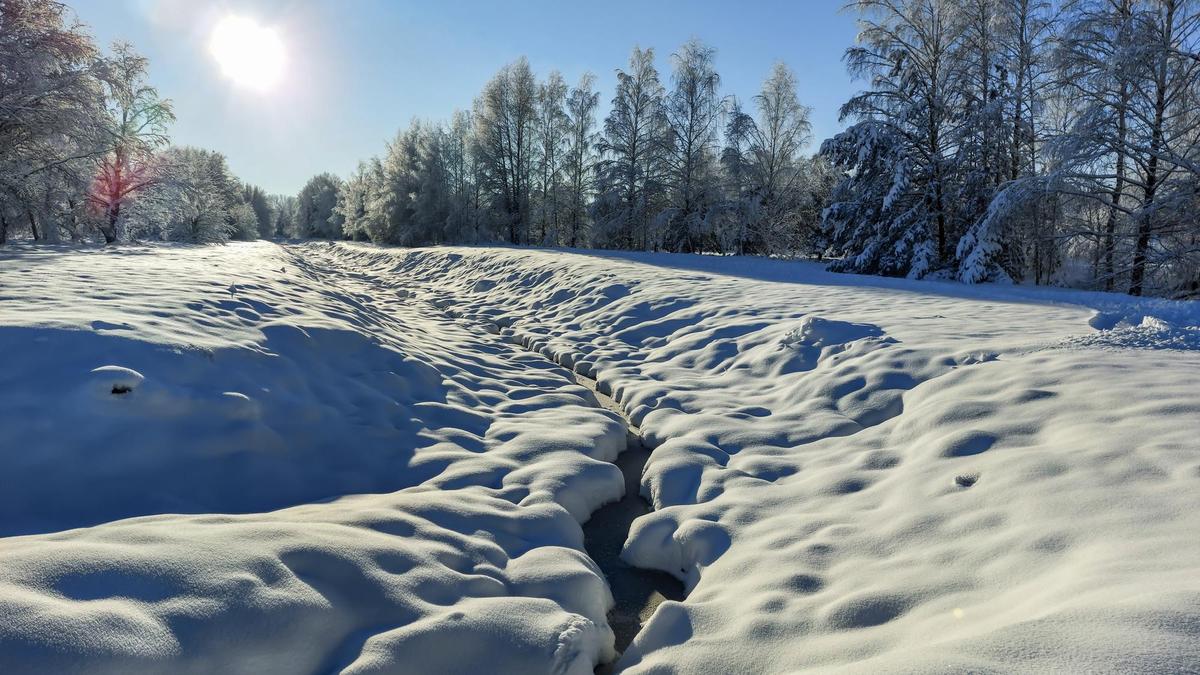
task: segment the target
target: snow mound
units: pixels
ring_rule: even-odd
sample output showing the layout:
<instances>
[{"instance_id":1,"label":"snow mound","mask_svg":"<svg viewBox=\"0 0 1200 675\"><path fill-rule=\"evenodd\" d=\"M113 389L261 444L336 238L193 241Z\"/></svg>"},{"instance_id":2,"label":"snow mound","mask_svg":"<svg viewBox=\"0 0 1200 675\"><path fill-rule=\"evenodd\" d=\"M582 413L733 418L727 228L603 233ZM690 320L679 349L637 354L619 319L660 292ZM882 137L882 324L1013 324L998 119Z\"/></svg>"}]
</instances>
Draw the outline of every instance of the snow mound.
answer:
<instances>
[{"instance_id":1,"label":"snow mound","mask_svg":"<svg viewBox=\"0 0 1200 675\"><path fill-rule=\"evenodd\" d=\"M836 321L810 315L802 318L799 326L783 337L782 344L788 347L808 347L823 348L842 345L860 339L882 336L882 332L877 326Z\"/></svg>"},{"instance_id":2,"label":"snow mound","mask_svg":"<svg viewBox=\"0 0 1200 675\"><path fill-rule=\"evenodd\" d=\"M140 386L145 379L141 373L131 369L113 365L97 367L91 371L91 376L87 389L98 399L104 400L105 395L123 395L131 393Z\"/></svg>"},{"instance_id":3,"label":"snow mound","mask_svg":"<svg viewBox=\"0 0 1200 675\"><path fill-rule=\"evenodd\" d=\"M1096 333L1074 337L1066 342L1066 346L1135 349L1200 350L1200 325L1176 325L1151 315L1133 314L1124 315L1111 313L1099 312L1088 323L1097 329Z\"/></svg>"}]
</instances>

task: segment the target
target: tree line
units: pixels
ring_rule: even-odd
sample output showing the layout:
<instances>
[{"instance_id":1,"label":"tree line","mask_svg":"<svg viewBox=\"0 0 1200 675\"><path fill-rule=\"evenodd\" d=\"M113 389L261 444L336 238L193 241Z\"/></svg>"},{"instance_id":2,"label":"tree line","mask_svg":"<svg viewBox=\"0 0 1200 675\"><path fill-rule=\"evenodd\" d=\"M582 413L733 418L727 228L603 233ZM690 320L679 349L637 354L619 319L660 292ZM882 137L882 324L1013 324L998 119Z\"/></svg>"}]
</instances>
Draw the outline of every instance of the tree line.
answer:
<instances>
[{"instance_id":1,"label":"tree line","mask_svg":"<svg viewBox=\"0 0 1200 675\"><path fill-rule=\"evenodd\" d=\"M400 245L506 242L511 244L825 258L834 270L922 278L1038 283L1183 297L1200 296L1200 13L1196 0L853 0L861 34L845 54L846 69L864 86L839 111L846 129L810 152L809 110L798 99L796 74L782 63L773 66L755 95L744 102L722 90L715 49L693 38L670 54L663 74L653 48L635 48L613 79L607 107L592 73L570 85L554 70L539 79L523 57L501 68L467 107L440 121L416 120L348 176L316 175L295 197L271 196L235 180L217 152L169 146L170 105L145 83L145 61L124 44L101 56L60 4L51 0L0 0L0 78L0 237L15 227L29 227L36 238L157 238L204 241L274 236L344 238Z\"/></svg>"},{"instance_id":2,"label":"tree line","mask_svg":"<svg viewBox=\"0 0 1200 675\"><path fill-rule=\"evenodd\" d=\"M628 64L616 72L615 93L606 116L599 120L600 98L594 74L585 74L571 87L557 71L539 80L523 57L503 67L484 87L469 110L458 111L446 122L415 121L388 143L381 155L364 161L343 183L325 174L314 178L300 195L296 236L339 236L400 245L498 241L520 244L700 252L815 255L823 249L819 213L836 176L827 161L803 154L810 137L809 111L797 99L795 74L778 63L748 107L721 93L713 48L693 39L672 54L670 80L666 85L656 66L654 49L634 49Z\"/></svg>"},{"instance_id":3,"label":"tree line","mask_svg":"<svg viewBox=\"0 0 1200 675\"><path fill-rule=\"evenodd\" d=\"M614 94L603 120L592 74L570 88L556 71L538 81L523 58L501 69L466 110L445 123L415 122L337 188L328 232L358 239L406 245L482 241L668 251L829 257L834 270L885 275L1046 284L1192 297L1200 293L1200 18L1194 0L855 0L861 35L844 55L849 73L867 85L839 111L846 128L808 157L809 111L797 100L795 74L778 63L748 105L722 93L713 49L693 39L671 54L668 79L658 73L653 49L634 49L627 65L616 70Z\"/></svg>"}]
</instances>

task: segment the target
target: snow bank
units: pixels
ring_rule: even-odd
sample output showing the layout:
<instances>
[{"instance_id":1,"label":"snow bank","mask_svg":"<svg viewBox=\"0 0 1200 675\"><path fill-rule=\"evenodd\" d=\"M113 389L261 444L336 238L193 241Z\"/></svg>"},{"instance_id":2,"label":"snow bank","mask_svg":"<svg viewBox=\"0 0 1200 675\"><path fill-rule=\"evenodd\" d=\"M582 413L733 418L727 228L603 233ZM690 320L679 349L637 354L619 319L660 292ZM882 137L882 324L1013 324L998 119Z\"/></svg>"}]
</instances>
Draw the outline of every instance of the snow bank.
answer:
<instances>
[{"instance_id":1,"label":"snow bank","mask_svg":"<svg viewBox=\"0 0 1200 675\"><path fill-rule=\"evenodd\" d=\"M586 673L612 655L613 636L604 615L612 602L604 579L582 551L580 520L623 493L622 475L610 462L625 445L625 427L562 369L471 326L454 323L433 306L390 291L360 271L336 267L321 245L289 249L263 243L215 247L131 247L105 250L19 249L0 252L4 301L0 311L0 537L0 661L5 672L105 672L468 672L486 663L490 672Z\"/></svg>"},{"instance_id":2,"label":"snow bank","mask_svg":"<svg viewBox=\"0 0 1200 675\"><path fill-rule=\"evenodd\" d=\"M623 555L633 564L672 572L691 589L685 603L664 602L620 662L632 672L778 672L815 667L861 671L950 672L1035 671L1177 672L1200 663L1200 452L1200 352L1187 351L1200 317L1195 305L1013 287L973 287L827 274L808 265L686 256L544 252L502 249L383 250L349 245L331 251L346 267L384 276L475 326L489 326L597 380L620 402L654 448L641 487L657 510L636 522ZM1098 316L1138 316L1123 327Z\"/></svg>"}]
</instances>

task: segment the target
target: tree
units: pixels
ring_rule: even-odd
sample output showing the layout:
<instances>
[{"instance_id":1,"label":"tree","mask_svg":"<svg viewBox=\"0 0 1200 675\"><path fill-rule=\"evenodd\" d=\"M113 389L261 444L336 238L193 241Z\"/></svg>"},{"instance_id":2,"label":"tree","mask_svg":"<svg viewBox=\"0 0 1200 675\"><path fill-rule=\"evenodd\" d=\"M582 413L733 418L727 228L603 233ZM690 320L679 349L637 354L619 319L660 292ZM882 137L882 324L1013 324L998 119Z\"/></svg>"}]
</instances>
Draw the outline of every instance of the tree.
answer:
<instances>
[{"instance_id":1,"label":"tree","mask_svg":"<svg viewBox=\"0 0 1200 675\"><path fill-rule=\"evenodd\" d=\"M501 69L487 84L475 104L474 118L476 127L477 147L485 179L495 198L496 205L506 220L509 241L515 244L527 242L530 209L531 176L536 118L537 88L535 79L527 60L523 57Z\"/></svg>"},{"instance_id":2,"label":"tree","mask_svg":"<svg viewBox=\"0 0 1200 675\"><path fill-rule=\"evenodd\" d=\"M274 221L271 204L265 191L256 186L246 183L242 187L242 198L245 203L250 206L255 215L257 232L256 237L269 238L273 236Z\"/></svg>"},{"instance_id":3,"label":"tree","mask_svg":"<svg viewBox=\"0 0 1200 675\"><path fill-rule=\"evenodd\" d=\"M645 249L650 247L649 226L650 216L661 194L661 156L666 123L663 107L665 92L655 67L653 49L634 48L627 71L617 70L617 87L612 102L612 108L605 120L603 134L596 147L602 156L598 166L600 193L593 211L596 222L596 243L602 246Z\"/></svg>"},{"instance_id":4,"label":"tree","mask_svg":"<svg viewBox=\"0 0 1200 675\"><path fill-rule=\"evenodd\" d=\"M297 229L298 207L298 202L296 197L288 195L273 195L268 198L274 215L272 237L279 237L293 236Z\"/></svg>"},{"instance_id":5,"label":"tree","mask_svg":"<svg viewBox=\"0 0 1200 675\"><path fill-rule=\"evenodd\" d=\"M447 222L447 234L453 241L472 242L479 239L480 181L479 155L475 150L474 124L470 113L465 111L455 111L442 146L444 156L443 160L448 183L449 214Z\"/></svg>"},{"instance_id":6,"label":"tree","mask_svg":"<svg viewBox=\"0 0 1200 675\"><path fill-rule=\"evenodd\" d=\"M782 63L776 63L755 99L757 120L744 112L735 104L731 111L726 129L726 146L722 159L736 195L746 203L743 207L742 230L737 239L738 253L769 253L795 250L802 242L811 243L815 236L815 220L800 217L804 194L804 159L801 153L810 138L809 110L800 104L797 96L795 75Z\"/></svg>"},{"instance_id":7,"label":"tree","mask_svg":"<svg viewBox=\"0 0 1200 675\"><path fill-rule=\"evenodd\" d=\"M250 203L241 202L233 205L229 211L230 229L230 238L243 241L251 241L258 238L260 233L258 217Z\"/></svg>"},{"instance_id":8,"label":"tree","mask_svg":"<svg viewBox=\"0 0 1200 675\"><path fill-rule=\"evenodd\" d=\"M107 110L104 146L106 150L88 197L89 202L105 215L99 224L106 243L116 242L121 235L120 224L121 210L129 200L160 179L160 167L154 163L154 151L168 143L167 126L175 120L170 102L160 98L156 89L145 83L148 61L125 43L116 43L113 48L113 56L104 63L102 80L104 84Z\"/></svg>"},{"instance_id":9,"label":"tree","mask_svg":"<svg viewBox=\"0 0 1200 675\"><path fill-rule=\"evenodd\" d=\"M689 251L704 250L706 242L705 221L714 201L716 148L724 103L718 96L720 79L714 68L715 50L694 39L686 43L672 57L673 71L672 75L673 87L663 106L666 123L666 134L663 140L664 179L667 187L670 207L663 215L666 225L665 244L670 250Z\"/></svg>"},{"instance_id":10,"label":"tree","mask_svg":"<svg viewBox=\"0 0 1200 675\"><path fill-rule=\"evenodd\" d=\"M301 237L336 239L343 237L341 216L334 211L341 182L333 174L323 173L309 179L297 197L297 208L294 235Z\"/></svg>"},{"instance_id":11,"label":"tree","mask_svg":"<svg viewBox=\"0 0 1200 675\"><path fill-rule=\"evenodd\" d=\"M97 124L102 115L102 94L97 76L99 68L95 46L80 24L68 20L68 11L63 4L49 0L0 0L0 244L7 240L9 229L19 217L27 220L39 239L42 231L57 234L57 225L38 229L36 212L46 208L48 195L46 191L85 181L90 162L97 154L100 130Z\"/></svg>"},{"instance_id":12,"label":"tree","mask_svg":"<svg viewBox=\"0 0 1200 675\"><path fill-rule=\"evenodd\" d=\"M1190 281L1196 231L1195 220L1187 214L1195 202L1198 168L1197 140L1200 136L1200 117L1195 113L1200 84L1200 62L1190 56L1200 38L1200 20L1195 3L1176 0L1096 0L1076 5L1058 55L1061 71L1060 84L1075 103L1068 127L1052 141L1054 165L1047 175L1030 182L1074 204L1082 225L1077 235L1097 242L1096 273L1106 288L1113 288L1118 280L1127 280L1130 294L1144 294L1151 276L1162 289ZM1086 217L1099 211L1101 218ZM1102 229L1089 226L1103 222Z\"/></svg>"},{"instance_id":13,"label":"tree","mask_svg":"<svg viewBox=\"0 0 1200 675\"><path fill-rule=\"evenodd\" d=\"M239 232L239 226L246 235L255 229L250 223L254 212L248 207L235 211L241 205L239 184L229 170L225 157L221 153L195 148L169 148L162 154L164 179L155 184L155 192L164 193L166 208L166 224L162 234L165 240L193 243L222 243Z\"/></svg>"},{"instance_id":14,"label":"tree","mask_svg":"<svg viewBox=\"0 0 1200 675\"><path fill-rule=\"evenodd\" d=\"M567 214L568 228L566 244L571 247L577 246L581 240L586 214L586 206L589 201L594 163L593 147L596 141L595 126L595 116L599 103L600 94L594 90L595 77L590 73L585 73L569 94L566 103L568 136L567 141Z\"/></svg>"},{"instance_id":15,"label":"tree","mask_svg":"<svg viewBox=\"0 0 1200 675\"><path fill-rule=\"evenodd\" d=\"M537 103L538 177L539 196L536 220L539 228L537 242L546 245L558 244L560 236L560 214L563 166L567 148L570 119L565 109L568 87L558 71L552 71L538 89Z\"/></svg>"},{"instance_id":16,"label":"tree","mask_svg":"<svg viewBox=\"0 0 1200 675\"><path fill-rule=\"evenodd\" d=\"M960 179L953 159L963 128L961 99L962 63L957 52L962 34L953 3L946 0L859 0L852 5L860 11L860 44L847 50L846 59L850 73L871 83L871 88L853 97L842 107L841 118L859 121L822 146L822 153L845 171L845 179L836 187L823 221L835 253L844 256L832 266L836 270L922 277L951 264L951 245L975 214L957 214L949 198Z\"/></svg>"}]
</instances>

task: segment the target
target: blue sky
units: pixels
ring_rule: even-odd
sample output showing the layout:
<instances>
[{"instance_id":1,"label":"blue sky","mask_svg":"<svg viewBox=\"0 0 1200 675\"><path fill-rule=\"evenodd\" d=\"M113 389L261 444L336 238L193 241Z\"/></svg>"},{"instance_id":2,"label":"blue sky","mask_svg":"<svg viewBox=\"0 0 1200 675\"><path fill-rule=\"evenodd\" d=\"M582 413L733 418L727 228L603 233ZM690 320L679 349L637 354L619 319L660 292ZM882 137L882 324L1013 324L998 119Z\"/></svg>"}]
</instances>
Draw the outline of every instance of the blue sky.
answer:
<instances>
[{"instance_id":1,"label":"blue sky","mask_svg":"<svg viewBox=\"0 0 1200 675\"><path fill-rule=\"evenodd\" d=\"M838 131L837 109L857 88L846 74L840 56L855 38L854 16L841 11L841 0L735 2L730 0L568 2L543 0L414 2L405 0L252 0L232 2L189 0L66 0L101 44L126 39L151 59L151 80L176 106L175 142L215 149L227 155L235 174L272 192L295 193L309 176L326 170L345 176L360 160L382 151L385 142L412 118L445 119L457 108L466 108L490 76L505 63L525 54L539 76L557 68L571 84L585 71L596 73L605 109L615 81L614 70L624 65L634 44L655 47L665 83L669 80L667 55L692 35L716 47L723 92L749 102L776 59L785 61L799 76L801 101L813 109L814 143ZM250 17L277 28L289 55L285 79L273 92L242 91L223 78L208 50L208 39L215 22L231 14Z\"/></svg>"}]
</instances>

